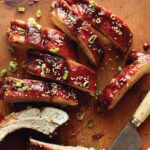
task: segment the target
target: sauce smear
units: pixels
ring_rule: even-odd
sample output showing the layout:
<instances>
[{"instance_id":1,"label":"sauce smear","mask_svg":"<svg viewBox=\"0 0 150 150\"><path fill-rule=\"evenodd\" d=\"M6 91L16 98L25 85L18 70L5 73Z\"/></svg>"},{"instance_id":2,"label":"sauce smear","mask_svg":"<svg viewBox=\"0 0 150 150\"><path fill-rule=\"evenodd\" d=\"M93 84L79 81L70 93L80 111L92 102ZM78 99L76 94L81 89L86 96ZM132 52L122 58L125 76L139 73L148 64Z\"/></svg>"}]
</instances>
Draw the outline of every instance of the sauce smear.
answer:
<instances>
[{"instance_id":1,"label":"sauce smear","mask_svg":"<svg viewBox=\"0 0 150 150\"><path fill-rule=\"evenodd\" d=\"M5 3L6 4L13 7L17 6L25 0L6 0L4 1Z\"/></svg>"}]
</instances>

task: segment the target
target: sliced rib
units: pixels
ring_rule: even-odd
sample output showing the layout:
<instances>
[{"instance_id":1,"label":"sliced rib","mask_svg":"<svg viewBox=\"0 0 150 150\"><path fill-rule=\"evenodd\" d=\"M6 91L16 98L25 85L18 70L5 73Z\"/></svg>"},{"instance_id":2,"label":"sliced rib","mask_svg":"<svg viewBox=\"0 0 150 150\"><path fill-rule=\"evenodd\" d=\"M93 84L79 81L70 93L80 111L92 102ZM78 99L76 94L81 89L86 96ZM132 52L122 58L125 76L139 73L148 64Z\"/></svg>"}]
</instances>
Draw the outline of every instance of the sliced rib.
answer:
<instances>
[{"instance_id":1,"label":"sliced rib","mask_svg":"<svg viewBox=\"0 0 150 150\"><path fill-rule=\"evenodd\" d=\"M28 54L29 62L29 64L27 68L27 72L30 74L38 76L44 78L63 83L81 90L87 92L92 95L94 95L96 90L96 75L95 71L94 71L89 68L85 66L75 62L71 60L66 60L62 58L50 55L51 54L43 54L36 51L30 50Z\"/></svg>"},{"instance_id":2,"label":"sliced rib","mask_svg":"<svg viewBox=\"0 0 150 150\"><path fill-rule=\"evenodd\" d=\"M102 33L110 40L119 48L123 51L125 52L128 50L132 43L132 39L133 35L127 24L120 18L111 12L103 8L99 5L98 5L92 0L93 1L87 0L64 0L67 1L69 5L70 4L75 12L85 20L89 22L94 27L99 31Z\"/></svg>"},{"instance_id":3,"label":"sliced rib","mask_svg":"<svg viewBox=\"0 0 150 150\"><path fill-rule=\"evenodd\" d=\"M47 107L41 110L36 108L27 109L17 113L13 113L5 117L5 118L0 124L0 142L3 141L5 137L9 134L14 132L18 130L25 129L29 129L43 134L50 137L52 136L57 128L61 126L68 121L69 117L67 113L59 109L53 108L51 107Z\"/></svg>"},{"instance_id":4,"label":"sliced rib","mask_svg":"<svg viewBox=\"0 0 150 150\"><path fill-rule=\"evenodd\" d=\"M86 148L78 146L77 147L69 146L63 146L52 144L39 141L34 139L30 139L29 144L29 150L94 150L94 148Z\"/></svg>"},{"instance_id":5,"label":"sliced rib","mask_svg":"<svg viewBox=\"0 0 150 150\"><path fill-rule=\"evenodd\" d=\"M80 46L86 55L89 59L92 64L97 65L102 56L104 50L104 46L102 40L100 40L99 36L97 33L91 26L88 22L82 20L70 7L66 2L59 0L57 1L55 1L52 6L53 7L53 11L51 14L51 18L54 24L58 27L63 31Z\"/></svg>"},{"instance_id":6,"label":"sliced rib","mask_svg":"<svg viewBox=\"0 0 150 150\"><path fill-rule=\"evenodd\" d=\"M24 79L18 79L10 77L8 77L1 81L1 92L3 96L2 99L3 99L8 102L33 102L31 101L38 102L49 102L61 104L69 105L73 106L78 104L78 100L77 91L72 88L65 86L63 86L57 83L45 82L40 81L36 80Z\"/></svg>"},{"instance_id":7,"label":"sliced rib","mask_svg":"<svg viewBox=\"0 0 150 150\"><path fill-rule=\"evenodd\" d=\"M128 90L144 75L148 73L150 73L150 55L142 54L144 53L133 51L129 57L130 59L130 64L124 68L121 72L114 76L114 77L106 87L103 92L99 99L100 106L105 109L112 109L119 101Z\"/></svg>"},{"instance_id":8,"label":"sliced rib","mask_svg":"<svg viewBox=\"0 0 150 150\"><path fill-rule=\"evenodd\" d=\"M16 47L23 48L21 47L28 48L33 48L50 53L53 53L62 57L76 60L76 55L72 45L69 43L71 43L63 33L57 30L50 28L42 28L42 26L35 22L36 21L32 18L31 18L27 21L29 22L25 22L20 20L15 20L11 21L11 26L8 32L9 37L8 38L9 43L13 46Z\"/></svg>"}]
</instances>

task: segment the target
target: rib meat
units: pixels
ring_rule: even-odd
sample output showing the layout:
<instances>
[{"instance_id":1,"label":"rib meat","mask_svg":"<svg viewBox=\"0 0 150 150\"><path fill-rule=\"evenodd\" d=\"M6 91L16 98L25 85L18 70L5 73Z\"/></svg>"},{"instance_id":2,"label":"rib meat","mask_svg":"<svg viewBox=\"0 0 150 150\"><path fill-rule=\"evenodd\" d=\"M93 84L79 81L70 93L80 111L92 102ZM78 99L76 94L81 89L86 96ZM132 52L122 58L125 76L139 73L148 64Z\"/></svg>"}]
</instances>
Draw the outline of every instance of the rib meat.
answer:
<instances>
[{"instance_id":1,"label":"rib meat","mask_svg":"<svg viewBox=\"0 0 150 150\"><path fill-rule=\"evenodd\" d=\"M19 20L15 20L11 21L11 26L8 32L9 35L8 40L11 45L15 47L35 48L41 51L44 51L59 55L60 56L76 60L76 55L72 45L69 43L71 43L62 32L59 31L51 28L42 28L42 26L35 22L36 21L32 18L30 18L27 23L23 21Z\"/></svg>"},{"instance_id":2,"label":"rib meat","mask_svg":"<svg viewBox=\"0 0 150 150\"><path fill-rule=\"evenodd\" d=\"M96 31L92 28L90 24L82 19L75 11L73 11L67 3L61 0L57 0L52 4L53 10L51 14L51 18L54 24L60 28L62 30L81 47L84 52L89 59L92 64L97 65L102 56L104 49L103 41L99 38L99 36Z\"/></svg>"},{"instance_id":3,"label":"rib meat","mask_svg":"<svg viewBox=\"0 0 150 150\"><path fill-rule=\"evenodd\" d=\"M127 25L122 19L117 16L99 5L97 5L94 1L86 0L64 0L67 1L69 5L70 4L75 12L85 20L89 22L95 28L103 34L110 40L119 48L125 52L128 50L132 43L132 33L128 26Z\"/></svg>"},{"instance_id":4,"label":"rib meat","mask_svg":"<svg viewBox=\"0 0 150 150\"><path fill-rule=\"evenodd\" d=\"M4 120L0 123L0 142L9 134L21 129L28 129L36 131L50 137L53 135L56 129L68 121L69 117L67 113L59 109L54 108L50 107L48 107L41 110L36 108L27 109L17 113L13 113L8 116L6 116Z\"/></svg>"},{"instance_id":5,"label":"rib meat","mask_svg":"<svg viewBox=\"0 0 150 150\"><path fill-rule=\"evenodd\" d=\"M38 102L38 101L45 102L51 102L53 103L64 104L73 106L78 104L77 91L69 87L60 85L61 84L49 82L44 82L36 80L24 79L17 79L10 77L8 77L1 81L1 95L3 95L2 98L3 99L8 102L29 102L33 101Z\"/></svg>"},{"instance_id":6,"label":"rib meat","mask_svg":"<svg viewBox=\"0 0 150 150\"><path fill-rule=\"evenodd\" d=\"M95 71L92 70L87 67L75 62L70 60L66 60L62 58L54 56L47 54L43 54L36 51L34 51L30 50L28 55L29 59L29 64L27 70L28 73L31 74L41 77L56 81L63 83L81 90L87 92L88 92L92 95L94 95L96 90L96 76Z\"/></svg>"},{"instance_id":7,"label":"rib meat","mask_svg":"<svg viewBox=\"0 0 150 150\"><path fill-rule=\"evenodd\" d=\"M69 146L61 146L53 144L46 143L32 139L30 139L29 144L29 150L95 150L92 148L86 148L78 146L77 147Z\"/></svg>"},{"instance_id":8,"label":"rib meat","mask_svg":"<svg viewBox=\"0 0 150 150\"><path fill-rule=\"evenodd\" d=\"M121 72L114 76L114 77L106 87L103 92L99 99L100 106L105 109L112 109L119 101L128 90L144 75L148 73L150 73L150 55L142 54L144 53L134 51L134 53L133 51L129 57L130 63L130 64L124 68Z\"/></svg>"}]
</instances>

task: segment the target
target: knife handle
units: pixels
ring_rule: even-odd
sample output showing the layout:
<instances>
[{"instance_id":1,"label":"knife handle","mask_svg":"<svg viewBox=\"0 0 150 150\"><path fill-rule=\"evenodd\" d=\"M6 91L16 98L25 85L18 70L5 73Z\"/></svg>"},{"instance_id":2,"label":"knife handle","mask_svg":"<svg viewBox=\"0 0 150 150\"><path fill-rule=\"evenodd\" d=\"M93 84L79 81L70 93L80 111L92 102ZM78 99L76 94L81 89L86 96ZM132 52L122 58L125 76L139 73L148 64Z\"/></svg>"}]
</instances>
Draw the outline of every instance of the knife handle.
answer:
<instances>
[{"instance_id":1,"label":"knife handle","mask_svg":"<svg viewBox=\"0 0 150 150\"><path fill-rule=\"evenodd\" d=\"M142 124L140 123L143 123L150 114L150 90L147 95L145 97L140 105L137 109L134 115L133 114L133 118L132 123L137 127L138 127Z\"/></svg>"}]
</instances>

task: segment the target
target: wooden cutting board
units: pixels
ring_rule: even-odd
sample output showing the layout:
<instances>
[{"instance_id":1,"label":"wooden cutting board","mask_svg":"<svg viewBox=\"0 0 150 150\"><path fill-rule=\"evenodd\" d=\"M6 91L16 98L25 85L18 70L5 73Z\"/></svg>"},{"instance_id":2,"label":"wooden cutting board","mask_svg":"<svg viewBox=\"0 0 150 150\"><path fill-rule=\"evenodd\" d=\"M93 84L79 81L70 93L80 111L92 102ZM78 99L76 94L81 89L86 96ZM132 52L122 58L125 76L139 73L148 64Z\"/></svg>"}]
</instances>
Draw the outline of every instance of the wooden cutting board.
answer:
<instances>
[{"instance_id":1,"label":"wooden cutting board","mask_svg":"<svg viewBox=\"0 0 150 150\"><path fill-rule=\"evenodd\" d=\"M89 147L93 146L97 147L97 150L100 150L104 148L107 149L114 139L129 120L137 107L140 103L141 97L144 93L150 89L150 75L145 75L141 80L136 83L132 89L128 91L121 101L113 110L106 113L101 114L96 112L95 100L84 95L79 98L84 104L76 108L71 108L67 109L70 115L70 121L60 136L58 137L57 142L67 145L81 145ZM148 0L140 1L142 0L97 0L97 2L119 16L127 22L134 34L134 42L132 48L138 50L142 50L143 43L148 42L150 43L150 16L150 1ZM26 20L30 17L35 17L35 14L38 8L42 11L42 17L37 21L44 26L49 26L54 27L51 22L49 14L50 12L50 0L42 0L32 6L28 6L28 0L22 2L26 4L27 8L25 14L19 14L16 10L16 6L10 6L6 4L0 0L0 69L8 68L9 61L13 59L8 50L8 46L6 33L6 29L12 19L19 19ZM123 65L125 61L125 57L116 50L111 49L113 50L106 52L104 60L97 69L97 79L100 91L102 90L118 70L117 69L119 65ZM20 132L10 136L6 139L4 143L0 144L0 150L21 150L25 149L24 133ZM145 122L138 130L143 142L142 150L146 150L150 145L150 118L145 121ZM0 103L0 112L4 115L8 114L12 109L11 105L1 102ZM15 56L20 65L25 56L25 50L17 50L17 55ZM85 116L82 122L76 119L76 114L81 111L84 113ZM20 66L19 72L15 74L7 74L13 76L24 77L24 71L23 73ZM93 140L92 136L103 132L103 136L98 140ZM85 57L80 53L79 58L80 62L86 64ZM86 126L90 120L94 125L91 129ZM147 51L148 54L150 51Z\"/></svg>"}]
</instances>

